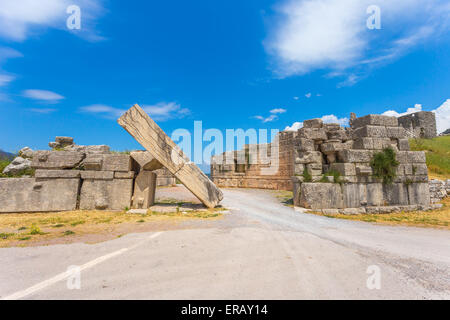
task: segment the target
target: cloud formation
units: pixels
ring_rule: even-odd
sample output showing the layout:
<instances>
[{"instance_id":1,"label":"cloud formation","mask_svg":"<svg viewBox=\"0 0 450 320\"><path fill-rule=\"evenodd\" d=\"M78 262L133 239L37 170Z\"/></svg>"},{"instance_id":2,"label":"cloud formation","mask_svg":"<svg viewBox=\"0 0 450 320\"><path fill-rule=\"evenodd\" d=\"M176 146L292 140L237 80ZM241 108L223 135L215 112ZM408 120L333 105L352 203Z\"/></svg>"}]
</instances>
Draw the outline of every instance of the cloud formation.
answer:
<instances>
[{"instance_id":1,"label":"cloud formation","mask_svg":"<svg viewBox=\"0 0 450 320\"><path fill-rule=\"evenodd\" d=\"M347 77L339 86L348 86L353 85L361 78L348 70L361 72L360 68L368 69L376 65L388 62L399 57L418 44L446 30L450 9L446 0L430 0L425 3L421 0L380 0L376 3L381 9L381 30L369 30L366 23L369 16L366 9L375 3L371 0L286 0L277 9L277 14L265 43L266 50L273 58L273 72L280 77L286 77L305 74L317 70L327 70L337 75Z\"/></svg>"},{"instance_id":2,"label":"cloud formation","mask_svg":"<svg viewBox=\"0 0 450 320\"><path fill-rule=\"evenodd\" d=\"M260 115L254 116L254 118L255 118L262 121L264 123L272 122L276 120L278 120L278 118L277 114L282 114L287 112L287 110L283 108L277 108L270 110L270 114L268 117L264 117Z\"/></svg>"},{"instance_id":3,"label":"cloud formation","mask_svg":"<svg viewBox=\"0 0 450 320\"><path fill-rule=\"evenodd\" d=\"M162 122L173 119L180 119L185 117L190 114L190 110L186 108L182 108L178 103L172 102L167 103L165 102L161 102L155 105L142 105L143 110L150 115L153 120ZM90 105L79 108L80 111L85 113L98 114L104 117L108 118L115 119L119 117L126 112L126 109L117 108L102 104L93 104L95 105Z\"/></svg>"},{"instance_id":4,"label":"cloud formation","mask_svg":"<svg viewBox=\"0 0 450 320\"><path fill-rule=\"evenodd\" d=\"M23 91L23 96L30 99L37 100L42 102L53 103L57 103L64 99L65 99L65 97L57 93L50 91L46 90L31 89Z\"/></svg>"},{"instance_id":5,"label":"cloud formation","mask_svg":"<svg viewBox=\"0 0 450 320\"><path fill-rule=\"evenodd\" d=\"M342 126L348 126L349 122L349 119L344 117L345 118L338 118L337 116L333 115L325 115L320 118L323 122L324 123L336 123L341 125ZM291 126L287 126L284 130L285 131L296 131L301 128L303 127L303 122L294 122Z\"/></svg>"}]
</instances>

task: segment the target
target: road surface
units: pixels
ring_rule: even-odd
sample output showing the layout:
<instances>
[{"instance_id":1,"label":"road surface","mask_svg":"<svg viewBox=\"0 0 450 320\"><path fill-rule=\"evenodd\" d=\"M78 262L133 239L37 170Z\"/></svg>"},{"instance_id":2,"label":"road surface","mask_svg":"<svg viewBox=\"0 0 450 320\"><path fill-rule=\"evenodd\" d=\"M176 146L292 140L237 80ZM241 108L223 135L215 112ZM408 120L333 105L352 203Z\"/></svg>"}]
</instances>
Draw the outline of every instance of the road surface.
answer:
<instances>
[{"instance_id":1,"label":"road surface","mask_svg":"<svg viewBox=\"0 0 450 320\"><path fill-rule=\"evenodd\" d=\"M200 228L132 234L110 241L92 245L82 243L41 247L0 249L0 298L5 299L450 299L450 231L408 227L394 227L334 219L297 212L281 204L271 191L235 189L224 189L224 204L231 212L219 221ZM72 265L79 269L67 269Z\"/></svg>"}]
</instances>

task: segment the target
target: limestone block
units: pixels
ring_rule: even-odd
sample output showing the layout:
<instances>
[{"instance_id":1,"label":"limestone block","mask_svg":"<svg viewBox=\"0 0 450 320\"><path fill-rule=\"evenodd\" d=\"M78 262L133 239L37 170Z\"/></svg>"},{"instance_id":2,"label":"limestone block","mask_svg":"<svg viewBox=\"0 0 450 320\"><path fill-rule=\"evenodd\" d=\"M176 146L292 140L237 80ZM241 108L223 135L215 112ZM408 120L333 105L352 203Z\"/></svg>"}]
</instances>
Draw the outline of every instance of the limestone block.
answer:
<instances>
[{"instance_id":1,"label":"limestone block","mask_svg":"<svg viewBox=\"0 0 450 320\"><path fill-rule=\"evenodd\" d=\"M300 128L298 132L300 138L311 139L317 141L323 140L322 141L329 139L328 138L326 132L323 128Z\"/></svg>"},{"instance_id":2,"label":"limestone block","mask_svg":"<svg viewBox=\"0 0 450 320\"><path fill-rule=\"evenodd\" d=\"M126 172L131 171L131 156L126 154L107 154L103 155L103 165L102 170L107 171L119 171Z\"/></svg>"},{"instance_id":3,"label":"limestone block","mask_svg":"<svg viewBox=\"0 0 450 320\"><path fill-rule=\"evenodd\" d=\"M338 151L344 150L345 146L342 142L326 142L322 144L321 145L321 151L326 154L330 153L334 153Z\"/></svg>"},{"instance_id":4,"label":"limestone block","mask_svg":"<svg viewBox=\"0 0 450 320\"><path fill-rule=\"evenodd\" d=\"M84 181L82 185L80 199L80 210L103 210L107 209L112 210L123 210L127 207L131 207L131 201L133 185L133 179L96 180L89 179ZM90 171L90 173L96 173L99 171Z\"/></svg>"},{"instance_id":5,"label":"limestone block","mask_svg":"<svg viewBox=\"0 0 450 320\"><path fill-rule=\"evenodd\" d=\"M152 156L150 152L146 151L137 151L135 152L131 152L130 155L135 162L139 165L140 169L141 170L145 170L152 171L157 170L163 168L163 165Z\"/></svg>"},{"instance_id":6,"label":"limestone block","mask_svg":"<svg viewBox=\"0 0 450 320\"><path fill-rule=\"evenodd\" d=\"M412 167L412 174L415 175L428 175L428 169L426 164L413 164Z\"/></svg>"},{"instance_id":7,"label":"limestone block","mask_svg":"<svg viewBox=\"0 0 450 320\"><path fill-rule=\"evenodd\" d=\"M99 154L88 154L84 160L83 159L82 165L85 170L94 171L98 171L102 170L103 164L103 155Z\"/></svg>"},{"instance_id":8,"label":"limestone block","mask_svg":"<svg viewBox=\"0 0 450 320\"><path fill-rule=\"evenodd\" d=\"M367 150L344 150L338 152L338 158L340 162L353 163L369 163L371 160L373 155L373 151Z\"/></svg>"},{"instance_id":9,"label":"limestone block","mask_svg":"<svg viewBox=\"0 0 450 320\"><path fill-rule=\"evenodd\" d=\"M130 171L128 172L115 172L114 174L114 178L117 179L134 179L135 175L135 173L134 171Z\"/></svg>"},{"instance_id":10,"label":"limestone block","mask_svg":"<svg viewBox=\"0 0 450 320\"><path fill-rule=\"evenodd\" d=\"M74 143L74 139L71 137L65 137L59 136L55 138L55 141L60 147L64 148L66 146L73 145Z\"/></svg>"},{"instance_id":11,"label":"limestone block","mask_svg":"<svg viewBox=\"0 0 450 320\"><path fill-rule=\"evenodd\" d=\"M339 130L327 131L327 136L329 140L337 139L338 140L346 141L351 139L351 137L345 129L341 128Z\"/></svg>"},{"instance_id":12,"label":"limestone block","mask_svg":"<svg viewBox=\"0 0 450 320\"><path fill-rule=\"evenodd\" d=\"M84 153L68 151L37 151L33 159L31 167L35 169L46 169L50 170L55 169L72 169L76 167L81 163L85 156Z\"/></svg>"},{"instance_id":13,"label":"limestone block","mask_svg":"<svg viewBox=\"0 0 450 320\"><path fill-rule=\"evenodd\" d=\"M76 145L72 145L64 148L65 151L70 151L81 152L87 154L109 154L110 152L110 147L106 145L96 145L84 146Z\"/></svg>"},{"instance_id":14,"label":"limestone block","mask_svg":"<svg viewBox=\"0 0 450 320\"><path fill-rule=\"evenodd\" d=\"M36 181L34 178L23 178L13 179L7 178L5 179L0 179L0 212L39 212L66 211L75 210L77 205L77 197L80 179L53 179Z\"/></svg>"},{"instance_id":15,"label":"limestone block","mask_svg":"<svg viewBox=\"0 0 450 320\"><path fill-rule=\"evenodd\" d=\"M84 180L112 180L114 177L114 172L110 171L81 171L81 178Z\"/></svg>"},{"instance_id":16,"label":"limestone block","mask_svg":"<svg viewBox=\"0 0 450 320\"><path fill-rule=\"evenodd\" d=\"M325 129L327 133L333 131L345 130L344 131L346 130L342 128L341 127L338 123L326 123L324 124L323 125L324 130Z\"/></svg>"},{"instance_id":17,"label":"limestone block","mask_svg":"<svg viewBox=\"0 0 450 320\"><path fill-rule=\"evenodd\" d=\"M154 205L155 198L156 182L157 176L154 172L148 171L141 171L136 178L134 186L134 191L132 201L132 208L148 208Z\"/></svg>"},{"instance_id":18,"label":"limestone block","mask_svg":"<svg viewBox=\"0 0 450 320\"><path fill-rule=\"evenodd\" d=\"M412 183L407 186L409 199L409 204L414 205L421 205L428 206L430 203L430 198L429 187L428 183Z\"/></svg>"},{"instance_id":19,"label":"limestone block","mask_svg":"<svg viewBox=\"0 0 450 320\"><path fill-rule=\"evenodd\" d=\"M383 186L383 190L384 198L386 202L387 205L408 205L409 203L408 196L408 192L407 185L403 183L393 183L391 184L384 184Z\"/></svg>"},{"instance_id":20,"label":"limestone block","mask_svg":"<svg viewBox=\"0 0 450 320\"><path fill-rule=\"evenodd\" d=\"M309 139L299 138L301 139L298 139L297 145L296 145L299 151L313 151L315 150L314 145L314 141Z\"/></svg>"},{"instance_id":21,"label":"limestone block","mask_svg":"<svg viewBox=\"0 0 450 320\"><path fill-rule=\"evenodd\" d=\"M306 165L306 168L310 175L314 177L315 176L319 176L321 177L323 173L322 168L322 164L320 163L312 163Z\"/></svg>"},{"instance_id":22,"label":"limestone block","mask_svg":"<svg viewBox=\"0 0 450 320\"><path fill-rule=\"evenodd\" d=\"M39 169L35 171L35 178L38 179L53 179L57 178L64 179L73 179L80 178L81 174L81 170L45 170Z\"/></svg>"},{"instance_id":23,"label":"limestone block","mask_svg":"<svg viewBox=\"0 0 450 320\"><path fill-rule=\"evenodd\" d=\"M383 195L383 184L381 183L370 183L366 185L367 195L367 205L370 206L379 206L384 204Z\"/></svg>"},{"instance_id":24,"label":"limestone block","mask_svg":"<svg viewBox=\"0 0 450 320\"><path fill-rule=\"evenodd\" d=\"M390 138L401 139L407 137L406 130L402 127L397 127L399 126L393 127L386 126L387 137Z\"/></svg>"},{"instance_id":25,"label":"limestone block","mask_svg":"<svg viewBox=\"0 0 450 320\"><path fill-rule=\"evenodd\" d=\"M357 215L364 214L366 213L366 209L362 207L358 207L360 208L349 208L341 209L340 208L339 213L346 215Z\"/></svg>"},{"instance_id":26,"label":"limestone block","mask_svg":"<svg viewBox=\"0 0 450 320\"><path fill-rule=\"evenodd\" d=\"M401 151L409 151L410 149L410 147L408 139L398 139L398 149Z\"/></svg>"},{"instance_id":27,"label":"limestone block","mask_svg":"<svg viewBox=\"0 0 450 320\"><path fill-rule=\"evenodd\" d=\"M363 137L386 138L387 138L387 132L386 127L369 125L354 130L353 133L353 138L355 139Z\"/></svg>"},{"instance_id":28,"label":"limestone block","mask_svg":"<svg viewBox=\"0 0 450 320\"><path fill-rule=\"evenodd\" d=\"M360 128L368 125L377 126L384 126L397 127L398 125L398 119L395 117L386 116L382 115L368 115L363 117L357 118L352 121L352 127L355 128Z\"/></svg>"},{"instance_id":29,"label":"limestone block","mask_svg":"<svg viewBox=\"0 0 450 320\"><path fill-rule=\"evenodd\" d=\"M295 164L294 167L294 175L302 175L305 169L305 165L303 164Z\"/></svg>"},{"instance_id":30,"label":"limestone block","mask_svg":"<svg viewBox=\"0 0 450 320\"><path fill-rule=\"evenodd\" d=\"M398 151L396 154L397 161L401 163L426 163L426 159L425 152L421 151Z\"/></svg>"},{"instance_id":31,"label":"limestone block","mask_svg":"<svg viewBox=\"0 0 450 320\"><path fill-rule=\"evenodd\" d=\"M344 204L343 199L342 192L341 188L339 184L329 183L302 183L301 186L299 206L306 208L315 209L335 209L344 208Z\"/></svg>"},{"instance_id":32,"label":"limestone block","mask_svg":"<svg viewBox=\"0 0 450 320\"><path fill-rule=\"evenodd\" d=\"M318 151L308 151L304 152L296 152L295 163L298 164L320 163L322 163L322 153Z\"/></svg>"},{"instance_id":33,"label":"limestone block","mask_svg":"<svg viewBox=\"0 0 450 320\"><path fill-rule=\"evenodd\" d=\"M354 183L348 183L350 184L346 184L342 185L342 190L344 206L346 208L356 208L361 206L360 192L359 185Z\"/></svg>"},{"instance_id":34,"label":"limestone block","mask_svg":"<svg viewBox=\"0 0 450 320\"><path fill-rule=\"evenodd\" d=\"M16 175L20 174L29 169L30 169L32 163L30 160L22 158L23 157L16 157L9 165L4 168L3 173L9 175Z\"/></svg>"},{"instance_id":35,"label":"limestone block","mask_svg":"<svg viewBox=\"0 0 450 320\"><path fill-rule=\"evenodd\" d=\"M356 175L356 171L355 166L353 163L333 163L332 165L331 163L330 170L331 170L339 172L342 176L354 176Z\"/></svg>"},{"instance_id":36,"label":"limestone block","mask_svg":"<svg viewBox=\"0 0 450 320\"><path fill-rule=\"evenodd\" d=\"M376 150L382 150L389 147L396 149L397 147L397 142L394 142L394 143L388 138L373 138L373 149ZM395 148L394 146L395 144Z\"/></svg>"},{"instance_id":37,"label":"limestone block","mask_svg":"<svg viewBox=\"0 0 450 320\"><path fill-rule=\"evenodd\" d=\"M35 153L32 149L28 147L23 147L18 153L19 156L25 159L32 159Z\"/></svg>"},{"instance_id":38,"label":"limestone block","mask_svg":"<svg viewBox=\"0 0 450 320\"><path fill-rule=\"evenodd\" d=\"M323 125L323 121L320 119L312 119L310 120L305 120L303 123L303 127L306 128L322 128Z\"/></svg>"},{"instance_id":39,"label":"limestone block","mask_svg":"<svg viewBox=\"0 0 450 320\"><path fill-rule=\"evenodd\" d=\"M373 171L371 167L366 165L357 164L356 167L356 174L360 176L365 176L372 175L373 173Z\"/></svg>"},{"instance_id":40,"label":"limestone block","mask_svg":"<svg viewBox=\"0 0 450 320\"><path fill-rule=\"evenodd\" d=\"M353 142L353 148L359 150L372 150L374 149L373 138L363 137L359 137L361 138L356 138Z\"/></svg>"}]
</instances>

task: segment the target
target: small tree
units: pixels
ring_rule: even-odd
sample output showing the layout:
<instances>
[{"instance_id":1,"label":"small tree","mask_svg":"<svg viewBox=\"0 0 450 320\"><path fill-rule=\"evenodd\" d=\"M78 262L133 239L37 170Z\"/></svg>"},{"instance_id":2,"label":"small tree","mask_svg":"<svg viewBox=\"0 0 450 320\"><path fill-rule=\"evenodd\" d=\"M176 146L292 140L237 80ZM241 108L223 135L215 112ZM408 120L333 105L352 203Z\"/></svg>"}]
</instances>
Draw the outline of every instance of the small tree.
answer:
<instances>
[{"instance_id":1,"label":"small tree","mask_svg":"<svg viewBox=\"0 0 450 320\"><path fill-rule=\"evenodd\" d=\"M373 170L373 176L377 178L382 180L384 184L391 184L394 180L396 176L396 170L399 164L399 163L396 159L395 151L390 147L385 149L381 152L375 153L372 159L370 164Z\"/></svg>"}]
</instances>

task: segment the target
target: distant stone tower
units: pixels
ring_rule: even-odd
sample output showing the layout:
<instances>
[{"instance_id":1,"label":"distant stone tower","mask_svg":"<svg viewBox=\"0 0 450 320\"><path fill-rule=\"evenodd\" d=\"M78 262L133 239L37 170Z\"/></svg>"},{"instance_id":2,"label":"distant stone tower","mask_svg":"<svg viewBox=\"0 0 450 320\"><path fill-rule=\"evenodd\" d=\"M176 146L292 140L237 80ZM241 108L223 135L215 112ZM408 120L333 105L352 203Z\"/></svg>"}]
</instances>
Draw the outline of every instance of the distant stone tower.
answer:
<instances>
[{"instance_id":1,"label":"distant stone tower","mask_svg":"<svg viewBox=\"0 0 450 320\"><path fill-rule=\"evenodd\" d=\"M399 125L406 129L410 137L431 139L437 136L436 121L436 117L434 112L421 111L416 113L406 115L398 118Z\"/></svg>"}]
</instances>

